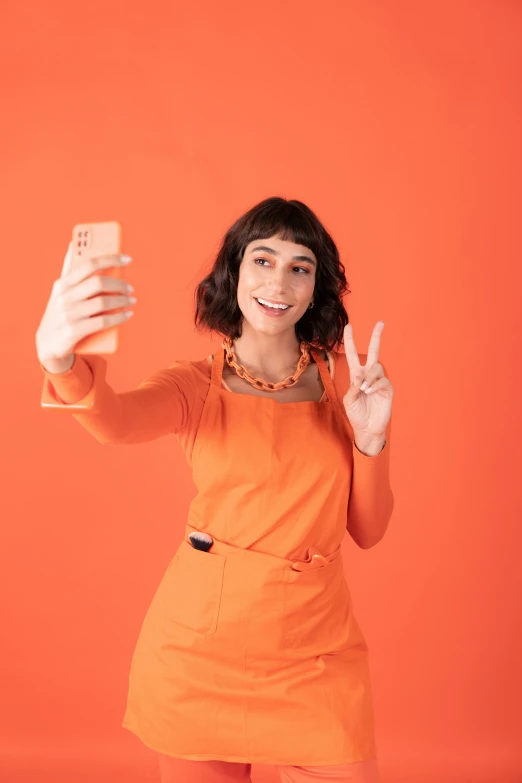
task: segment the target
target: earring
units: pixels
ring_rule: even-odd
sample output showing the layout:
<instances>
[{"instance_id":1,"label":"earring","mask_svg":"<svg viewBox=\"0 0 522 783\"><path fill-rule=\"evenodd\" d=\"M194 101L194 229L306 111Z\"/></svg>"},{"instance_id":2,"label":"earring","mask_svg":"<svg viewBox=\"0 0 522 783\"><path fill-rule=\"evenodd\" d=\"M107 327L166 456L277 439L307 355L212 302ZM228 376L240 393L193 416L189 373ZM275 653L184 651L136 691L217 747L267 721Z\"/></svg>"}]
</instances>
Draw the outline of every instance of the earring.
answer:
<instances>
[{"instance_id":1,"label":"earring","mask_svg":"<svg viewBox=\"0 0 522 783\"><path fill-rule=\"evenodd\" d=\"M309 303L308 309L312 308L314 305L314 303L313 296L310 305Z\"/></svg>"}]
</instances>

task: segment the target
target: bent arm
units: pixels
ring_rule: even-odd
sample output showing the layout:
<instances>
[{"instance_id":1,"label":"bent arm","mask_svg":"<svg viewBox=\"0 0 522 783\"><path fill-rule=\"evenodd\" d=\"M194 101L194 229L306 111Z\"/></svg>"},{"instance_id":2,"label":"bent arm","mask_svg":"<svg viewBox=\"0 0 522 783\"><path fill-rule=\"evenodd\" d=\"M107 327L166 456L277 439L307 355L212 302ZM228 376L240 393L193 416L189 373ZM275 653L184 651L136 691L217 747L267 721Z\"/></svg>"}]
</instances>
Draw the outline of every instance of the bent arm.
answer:
<instances>
[{"instance_id":1,"label":"bent arm","mask_svg":"<svg viewBox=\"0 0 522 783\"><path fill-rule=\"evenodd\" d=\"M386 429L384 446L377 454L369 455L359 450L352 436L353 458L351 487L348 505L347 529L355 542L360 548L367 549L376 545L385 535L394 507L394 498L390 483L390 444L392 419L391 418ZM367 354L359 354L360 363L366 365ZM384 376L388 377L387 371L383 364Z\"/></svg>"},{"instance_id":2,"label":"bent arm","mask_svg":"<svg viewBox=\"0 0 522 783\"><path fill-rule=\"evenodd\" d=\"M182 431L188 421L195 398L195 386L188 361L180 361L147 377L133 390L117 394L106 380L107 360L98 355L75 355L75 360L71 368L64 373L53 374L39 364L44 376L44 395L53 400L51 409L63 408L102 444L132 444L150 441L170 433L176 434Z\"/></svg>"}]
</instances>

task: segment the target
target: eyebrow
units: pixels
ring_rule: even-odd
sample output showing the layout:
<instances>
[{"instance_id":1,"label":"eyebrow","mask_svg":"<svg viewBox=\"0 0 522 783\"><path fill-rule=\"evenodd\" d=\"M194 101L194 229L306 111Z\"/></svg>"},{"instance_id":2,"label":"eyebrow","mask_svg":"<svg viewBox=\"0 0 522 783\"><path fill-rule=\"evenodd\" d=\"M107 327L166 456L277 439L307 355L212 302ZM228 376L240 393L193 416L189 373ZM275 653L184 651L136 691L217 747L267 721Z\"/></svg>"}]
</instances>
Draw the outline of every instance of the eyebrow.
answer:
<instances>
[{"instance_id":1,"label":"eyebrow","mask_svg":"<svg viewBox=\"0 0 522 783\"><path fill-rule=\"evenodd\" d=\"M259 252L265 252L271 254L275 256L279 255L279 251L276 250L267 246L257 246L250 251L250 253ZM316 261L310 257L305 255L297 255L292 257L292 260L297 261L306 261L310 262L313 266L317 266Z\"/></svg>"}]
</instances>

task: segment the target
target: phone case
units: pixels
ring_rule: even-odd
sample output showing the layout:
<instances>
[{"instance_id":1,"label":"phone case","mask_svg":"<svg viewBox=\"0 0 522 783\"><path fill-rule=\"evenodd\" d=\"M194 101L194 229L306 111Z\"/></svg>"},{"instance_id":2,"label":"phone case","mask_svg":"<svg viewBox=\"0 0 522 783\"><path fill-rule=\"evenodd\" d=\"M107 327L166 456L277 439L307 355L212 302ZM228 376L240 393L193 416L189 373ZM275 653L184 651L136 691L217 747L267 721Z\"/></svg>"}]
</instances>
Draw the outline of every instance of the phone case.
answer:
<instances>
[{"instance_id":1,"label":"phone case","mask_svg":"<svg viewBox=\"0 0 522 783\"><path fill-rule=\"evenodd\" d=\"M71 269L91 257L103 254L121 253L121 225L115 221L95 223L84 223L75 225L72 234L72 251ZM81 354L112 354L117 351L119 342L119 326L114 326L81 339L74 347L74 353ZM97 273L103 276L121 279L122 275L122 267L115 267L105 269ZM126 308L121 307L105 311L109 313L117 313ZM111 294L108 290L105 294Z\"/></svg>"}]
</instances>

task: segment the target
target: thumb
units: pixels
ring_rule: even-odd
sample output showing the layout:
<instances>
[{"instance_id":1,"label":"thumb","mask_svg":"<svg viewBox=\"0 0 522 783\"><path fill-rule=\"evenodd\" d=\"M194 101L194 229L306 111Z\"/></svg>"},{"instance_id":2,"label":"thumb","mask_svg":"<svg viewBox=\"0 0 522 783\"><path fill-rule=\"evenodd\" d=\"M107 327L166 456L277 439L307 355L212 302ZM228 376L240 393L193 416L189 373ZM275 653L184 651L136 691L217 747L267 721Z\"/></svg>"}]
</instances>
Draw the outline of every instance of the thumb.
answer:
<instances>
[{"instance_id":1,"label":"thumb","mask_svg":"<svg viewBox=\"0 0 522 783\"><path fill-rule=\"evenodd\" d=\"M71 267L72 255L72 240L68 246L67 251L65 255L62 269L60 277L64 277L68 273Z\"/></svg>"}]
</instances>

